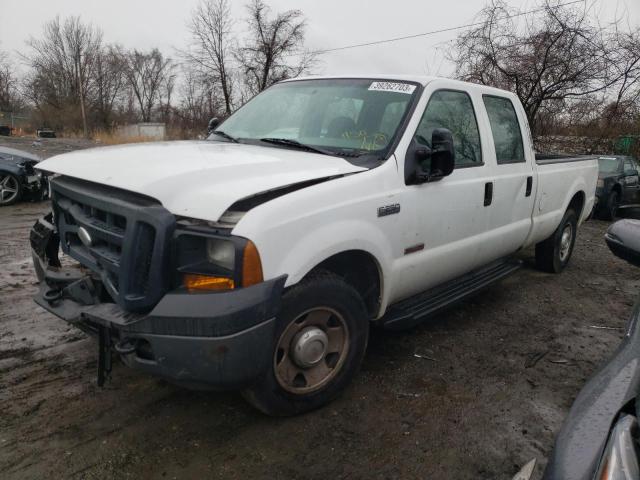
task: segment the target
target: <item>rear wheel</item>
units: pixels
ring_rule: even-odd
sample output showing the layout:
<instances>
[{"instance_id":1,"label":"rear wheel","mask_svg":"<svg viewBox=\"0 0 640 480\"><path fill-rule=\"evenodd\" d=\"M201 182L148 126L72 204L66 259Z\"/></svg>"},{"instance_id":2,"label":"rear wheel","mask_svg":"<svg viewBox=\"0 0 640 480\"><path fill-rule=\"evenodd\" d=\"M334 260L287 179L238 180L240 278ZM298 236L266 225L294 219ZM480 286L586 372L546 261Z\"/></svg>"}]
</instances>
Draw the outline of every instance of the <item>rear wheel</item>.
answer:
<instances>
[{"instance_id":1,"label":"rear wheel","mask_svg":"<svg viewBox=\"0 0 640 480\"><path fill-rule=\"evenodd\" d=\"M18 201L21 196L21 185L17 176L9 173L0 173L0 206L5 206L10 205Z\"/></svg>"},{"instance_id":2,"label":"rear wheel","mask_svg":"<svg viewBox=\"0 0 640 480\"><path fill-rule=\"evenodd\" d=\"M560 273L567 265L571 257L575 243L577 228L577 213L570 207L565 213L559 225L552 235L545 240L537 244L535 248L535 252L536 264L539 269L551 273Z\"/></svg>"},{"instance_id":3,"label":"rear wheel","mask_svg":"<svg viewBox=\"0 0 640 480\"><path fill-rule=\"evenodd\" d=\"M368 339L369 321L365 306L357 291L340 277L329 273L311 277L284 294L281 311L278 317L270 367L264 376L243 392L244 397L258 409L269 415L284 416L297 414L315 409L331 401L347 386L359 368L365 352Z\"/></svg>"}]
</instances>

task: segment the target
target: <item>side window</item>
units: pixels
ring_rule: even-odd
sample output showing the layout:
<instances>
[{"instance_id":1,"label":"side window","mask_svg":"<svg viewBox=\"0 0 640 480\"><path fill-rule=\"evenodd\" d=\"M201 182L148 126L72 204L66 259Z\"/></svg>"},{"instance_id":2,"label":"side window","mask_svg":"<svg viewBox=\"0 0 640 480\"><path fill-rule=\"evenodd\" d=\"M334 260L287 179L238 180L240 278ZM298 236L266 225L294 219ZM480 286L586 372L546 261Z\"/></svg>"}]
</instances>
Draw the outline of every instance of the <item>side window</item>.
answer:
<instances>
[{"instance_id":1,"label":"side window","mask_svg":"<svg viewBox=\"0 0 640 480\"><path fill-rule=\"evenodd\" d=\"M511 101L507 98L484 95L483 100L489 118L496 154L498 164L525 162L524 150L521 131L515 110Z\"/></svg>"},{"instance_id":2,"label":"side window","mask_svg":"<svg viewBox=\"0 0 640 480\"><path fill-rule=\"evenodd\" d=\"M457 91L441 90L433 93L425 110L414 138L419 143L430 146L433 131L437 128L445 128L450 130L453 136L455 152L455 166L470 166L482 164L482 158L480 136L472 102L467 93Z\"/></svg>"},{"instance_id":3,"label":"side window","mask_svg":"<svg viewBox=\"0 0 640 480\"><path fill-rule=\"evenodd\" d=\"M624 171L625 173L630 170L636 170L631 160L625 160L624 163Z\"/></svg>"}]
</instances>

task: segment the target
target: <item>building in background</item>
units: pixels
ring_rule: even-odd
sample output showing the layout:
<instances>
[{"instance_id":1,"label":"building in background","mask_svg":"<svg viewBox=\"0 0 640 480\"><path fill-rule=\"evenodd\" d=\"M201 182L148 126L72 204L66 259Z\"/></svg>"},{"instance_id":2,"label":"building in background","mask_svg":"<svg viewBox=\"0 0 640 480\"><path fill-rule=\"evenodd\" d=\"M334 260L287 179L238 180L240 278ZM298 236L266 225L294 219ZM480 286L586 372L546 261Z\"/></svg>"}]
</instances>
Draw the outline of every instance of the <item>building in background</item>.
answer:
<instances>
[{"instance_id":1,"label":"building in background","mask_svg":"<svg viewBox=\"0 0 640 480\"><path fill-rule=\"evenodd\" d=\"M129 138L142 138L159 141L166 139L166 128L165 123L138 123L118 127L118 135Z\"/></svg>"}]
</instances>

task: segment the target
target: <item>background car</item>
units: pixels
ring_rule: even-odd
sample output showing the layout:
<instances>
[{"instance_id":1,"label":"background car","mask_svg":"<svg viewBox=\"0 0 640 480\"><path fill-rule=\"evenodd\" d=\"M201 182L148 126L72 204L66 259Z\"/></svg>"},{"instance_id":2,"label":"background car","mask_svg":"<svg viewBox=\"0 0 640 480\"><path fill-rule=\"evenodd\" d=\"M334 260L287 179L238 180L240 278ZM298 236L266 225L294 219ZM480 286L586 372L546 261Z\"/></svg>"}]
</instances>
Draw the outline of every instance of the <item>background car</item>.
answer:
<instances>
[{"instance_id":1,"label":"background car","mask_svg":"<svg viewBox=\"0 0 640 480\"><path fill-rule=\"evenodd\" d=\"M36 136L39 138L56 138L56 133L54 130L47 128L41 128L43 129L38 129L36 132Z\"/></svg>"},{"instance_id":2,"label":"background car","mask_svg":"<svg viewBox=\"0 0 640 480\"><path fill-rule=\"evenodd\" d=\"M11 136L12 134L13 128L7 125L0 125L0 136Z\"/></svg>"},{"instance_id":3,"label":"background car","mask_svg":"<svg viewBox=\"0 0 640 480\"><path fill-rule=\"evenodd\" d=\"M637 160L629 156L603 156L598 158L599 168L599 174L596 192L597 199L596 216L605 220L611 220L615 218L619 208L640 204L640 185Z\"/></svg>"},{"instance_id":4,"label":"background car","mask_svg":"<svg viewBox=\"0 0 640 480\"><path fill-rule=\"evenodd\" d=\"M21 200L43 200L48 194L48 183L41 173L35 171L34 167L41 159L35 155L22 151L6 147L0 147L0 206L5 206L13 204Z\"/></svg>"}]
</instances>

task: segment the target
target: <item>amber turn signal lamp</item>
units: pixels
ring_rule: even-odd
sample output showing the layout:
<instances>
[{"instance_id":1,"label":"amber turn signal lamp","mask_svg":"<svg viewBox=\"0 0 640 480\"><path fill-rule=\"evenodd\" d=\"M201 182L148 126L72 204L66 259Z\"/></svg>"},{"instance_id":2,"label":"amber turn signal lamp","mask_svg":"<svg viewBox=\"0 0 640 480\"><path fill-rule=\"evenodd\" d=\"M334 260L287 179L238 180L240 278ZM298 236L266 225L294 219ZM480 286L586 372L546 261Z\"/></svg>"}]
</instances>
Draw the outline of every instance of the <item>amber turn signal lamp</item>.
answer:
<instances>
[{"instance_id":1,"label":"amber turn signal lamp","mask_svg":"<svg viewBox=\"0 0 640 480\"><path fill-rule=\"evenodd\" d=\"M217 291L234 289L234 281L228 278L194 274L185 274L183 280L184 286L190 291Z\"/></svg>"},{"instance_id":2,"label":"amber turn signal lamp","mask_svg":"<svg viewBox=\"0 0 640 480\"><path fill-rule=\"evenodd\" d=\"M242 283L243 287L247 287L259 283L263 281L263 275L261 261L259 253L254 243L248 240L244 249L242 273Z\"/></svg>"}]
</instances>

